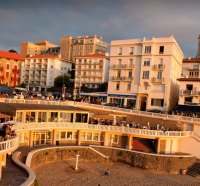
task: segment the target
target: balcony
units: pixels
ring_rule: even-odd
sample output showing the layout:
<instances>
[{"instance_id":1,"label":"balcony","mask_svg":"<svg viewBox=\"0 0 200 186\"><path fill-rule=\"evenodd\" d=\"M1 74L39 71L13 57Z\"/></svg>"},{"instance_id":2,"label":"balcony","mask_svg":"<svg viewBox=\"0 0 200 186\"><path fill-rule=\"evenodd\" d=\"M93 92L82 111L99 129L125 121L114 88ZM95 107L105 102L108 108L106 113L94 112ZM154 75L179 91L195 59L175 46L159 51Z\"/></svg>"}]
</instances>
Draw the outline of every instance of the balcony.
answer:
<instances>
[{"instance_id":1,"label":"balcony","mask_svg":"<svg viewBox=\"0 0 200 186\"><path fill-rule=\"evenodd\" d=\"M133 79L133 77L123 76L118 77L114 76L112 76L111 79L113 81L132 81Z\"/></svg>"},{"instance_id":2,"label":"balcony","mask_svg":"<svg viewBox=\"0 0 200 186\"><path fill-rule=\"evenodd\" d=\"M3 71L3 67L0 66L0 71Z\"/></svg>"},{"instance_id":3,"label":"balcony","mask_svg":"<svg viewBox=\"0 0 200 186\"><path fill-rule=\"evenodd\" d=\"M181 96L200 96L200 91L192 90L181 90L180 93Z\"/></svg>"},{"instance_id":4,"label":"balcony","mask_svg":"<svg viewBox=\"0 0 200 186\"><path fill-rule=\"evenodd\" d=\"M164 70L165 69L165 65L161 64L157 64L153 65L152 69L156 71L159 70L157 71Z\"/></svg>"},{"instance_id":5,"label":"balcony","mask_svg":"<svg viewBox=\"0 0 200 186\"><path fill-rule=\"evenodd\" d=\"M127 64L123 64L122 67L122 69L133 69L134 67L133 63L132 65Z\"/></svg>"},{"instance_id":6,"label":"balcony","mask_svg":"<svg viewBox=\"0 0 200 186\"><path fill-rule=\"evenodd\" d=\"M192 66L189 66L188 70L200 70L200 66L199 65L195 66L196 65Z\"/></svg>"},{"instance_id":7,"label":"balcony","mask_svg":"<svg viewBox=\"0 0 200 186\"><path fill-rule=\"evenodd\" d=\"M3 74L1 77L0 75L0 79L3 80L4 78Z\"/></svg>"},{"instance_id":8,"label":"balcony","mask_svg":"<svg viewBox=\"0 0 200 186\"><path fill-rule=\"evenodd\" d=\"M13 69L12 72L15 73L19 73L21 71L18 69Z\"/></svg>"},{"instance_id":9,"label":"balcony","mask_svg":"<svg viewBox=\"0 0 200 186\"><path fill-rule=\"evenodd\" d=\"M164 78L159 79L155 77L154 76L151 80L152 83L157 84L164 84Z\"/></svg>"},{"instance_id":10,"label":"balcony","mask_svg":"<svg viewBox=\"0 0 200 186\"><path fill-rule=\"evenodd\" d=\"M122 65L117 65L115 64L111 67L114 69L122 69Z\"/></svg>"}]
</instances>

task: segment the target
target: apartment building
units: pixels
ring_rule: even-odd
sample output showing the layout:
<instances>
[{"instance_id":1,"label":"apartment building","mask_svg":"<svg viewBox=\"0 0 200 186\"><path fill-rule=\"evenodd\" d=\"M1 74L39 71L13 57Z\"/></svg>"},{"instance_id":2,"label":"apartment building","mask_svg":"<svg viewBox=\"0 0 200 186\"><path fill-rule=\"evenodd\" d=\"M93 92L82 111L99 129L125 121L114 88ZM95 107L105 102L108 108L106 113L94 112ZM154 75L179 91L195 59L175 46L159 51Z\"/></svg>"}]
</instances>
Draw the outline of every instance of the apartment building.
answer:
<instances>
[{"instance_id":1,"label":"apartment building","mask_svg":"<svg viewBox=\"0 0 200 186\"><path fill-rule=\"evenodd\" d=\"M56 77L61 75L68 74L68 73L71 68L71 63L67 61L60 58L59 56L47 54L43 54L45 55L39 55L30 57L26 57L22 67L22 75L21 82L24 82L27 86L29 90L40 91L46 91L46 89L54 86L54 81Z\"/></svg>"},{"instance_id":2,"label":"apartment building","mask_svg":"<svg viewBox=\"0 0 200 186\"><path fill-rule=\"evenodd\" d=\"M74 58L78 56L82 56L94 53L106 53L107 51L108 44L104 41L102 37L97 37L96 35L94 36L82 36L84 37L78 36L80 37L73 38L72 43L72 58Z\"/></svg>"},{"instance_id":3,"label":"apartment building","mask_svg":"<svg viewBox=\"0 0 200 186\"><path fill-rule=\"evenodd\" d=\"M180 84L179 103L179 107L183 106L184 105L186 110L185 111L189 109L190 111L190 107L187 106L191 106L194 105L196 106L200 104L200 58L188 58L183 60L182 75L182 77L178 79L178 80ZM200 108L199 109L200 111Z\"/></svg>"},{"instance_id":4,"label":"apartment building","mask_svg":"<svg viewBox=\"0 0 200 186\"><path fill-rule=\"evenodd\" d=\"M20 53L23 57L39 55L42 53L43 53L50 48L58 47L58 46L54 44L49 42L50 41L43 40L45 41L41 41L37 43L28 42L22 43L20 45Z\"/></svg>"},{"instance_id":5,"label":"apartment building","mask_svg":"<svg viewBox=\"0 0 200 186\"><path fill-rule=\"evenodd\" d=\"M111 42L110 67L109 73L108 96L108 103L110 103L122 107L128 107L143 111L155 109L162 111L168 111L174 108L175 104L178 102L179 88L177 78L181 76L183 54L178 44L173 36L163 38L154 38L149 39L145 38L141 39L116 40Z\"/></svg>"},{"instance_id":6,"label":"apartment building","mask_svg":"<svg viewBox=\"0 0 200 186\"><path fill-rule=\"evenodd\" d=\"M75 87L76 93L79 93L81 91L81 87L84 86L90 88L96 89L100 87L99 86L105 82L108 82L108 73L109 61L109 57L104 54L89 54L87 55L86 55L78 57L75 58L75 70L76 68L75 75Z\"/></svg>"},{"instance_id":7,"label":"apartment building","mask_svg":"<svg viewBox=\"0 0 200 186\"><path fill-rule=\"evenodd\" d=\"M20 75L21 63L23 62L24 58L20 54L4 51L0 51L0 84L4 84L10 87L19 85L20 81Z\"/></svg>"}]
</instances>

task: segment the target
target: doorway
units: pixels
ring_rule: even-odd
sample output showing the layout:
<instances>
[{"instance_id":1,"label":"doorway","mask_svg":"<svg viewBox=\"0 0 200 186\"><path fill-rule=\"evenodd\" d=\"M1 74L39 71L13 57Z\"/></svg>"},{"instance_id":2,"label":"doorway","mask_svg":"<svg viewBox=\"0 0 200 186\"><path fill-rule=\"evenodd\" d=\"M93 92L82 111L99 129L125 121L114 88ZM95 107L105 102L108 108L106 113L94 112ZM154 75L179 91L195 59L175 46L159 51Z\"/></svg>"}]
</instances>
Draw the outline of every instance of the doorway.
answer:
<instances>
[{"instance_id":1,"label":"doorway","mask_svg":"<svg viewBox=\"0 0 200 186\"><path fill-rule=\"evenodd\" d=\"M146 111L146 106L147 98L148 97L144 96L139 99L141 99L140 106L140 110L142 111Z\"/></svg>"},{"instance_id":2,"label":"doorway","mask_svg":"<svg viewBox=\"0 0 200 186\"><path fill-rule=\"evenodd\" d=\"M34 132L33 135L33 144L34 146L43 145L49 144L51 139L51 132Z\"/></svg>"}]
</instances>

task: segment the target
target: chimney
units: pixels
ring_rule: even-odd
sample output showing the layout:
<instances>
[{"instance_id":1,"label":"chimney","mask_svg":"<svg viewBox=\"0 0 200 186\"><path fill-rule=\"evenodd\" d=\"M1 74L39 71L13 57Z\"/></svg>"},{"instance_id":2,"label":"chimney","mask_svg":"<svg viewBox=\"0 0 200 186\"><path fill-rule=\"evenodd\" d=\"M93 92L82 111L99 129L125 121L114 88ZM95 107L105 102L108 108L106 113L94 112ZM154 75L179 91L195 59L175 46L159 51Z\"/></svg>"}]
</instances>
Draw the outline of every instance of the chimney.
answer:
<instances>
[{"instance_id":1,"label":"chimney","mask_svg":"<svg viewBox=\"0 0 200 186\"><path fill-rule=\"evenodd\" d=\"M197 56L195 57L200 58L200 36L199 34L198 41L198 45Z\"/></svg>"}]
</instances>

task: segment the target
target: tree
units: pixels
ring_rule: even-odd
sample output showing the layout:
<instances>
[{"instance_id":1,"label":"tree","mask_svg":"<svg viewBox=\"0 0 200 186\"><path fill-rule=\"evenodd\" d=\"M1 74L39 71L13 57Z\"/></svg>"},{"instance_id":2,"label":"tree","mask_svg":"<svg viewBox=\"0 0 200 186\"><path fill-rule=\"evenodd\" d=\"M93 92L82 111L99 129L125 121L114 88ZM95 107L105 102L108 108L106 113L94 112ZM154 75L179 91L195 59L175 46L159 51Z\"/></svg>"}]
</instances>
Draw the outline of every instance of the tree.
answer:
<instances>
[{"instance_id":1,"label":"tree","mask_svg":"<svg viewBox=\"0 0 200 186\"><path fill-rule=\"evenodd\" d=\"M13 49L10 49L9 52L13 53L17 53L17 51Z\"/></svg>"},{"instance_id":2,"label":"tree","mask_svg":"<svg viewBox=\"0 0 200 186\"><path fill-rule=\"evenodd\" d=\"M61 75L57 77L56 77L54 81L54 86L57 87L63 87L63 83L65 86L66 87L70 87L70 80L68 76L66 75Z\"/></svg>"},{"instance_id":3,"label":"tree","mask_svg":"<svg viewBox=\"0 0 200 186\"><path fill-rule=\"evenodd\" d=\"M26 85L23 81L20 85L21 88L26 88Z\"/></svg>"}]
</instances>

